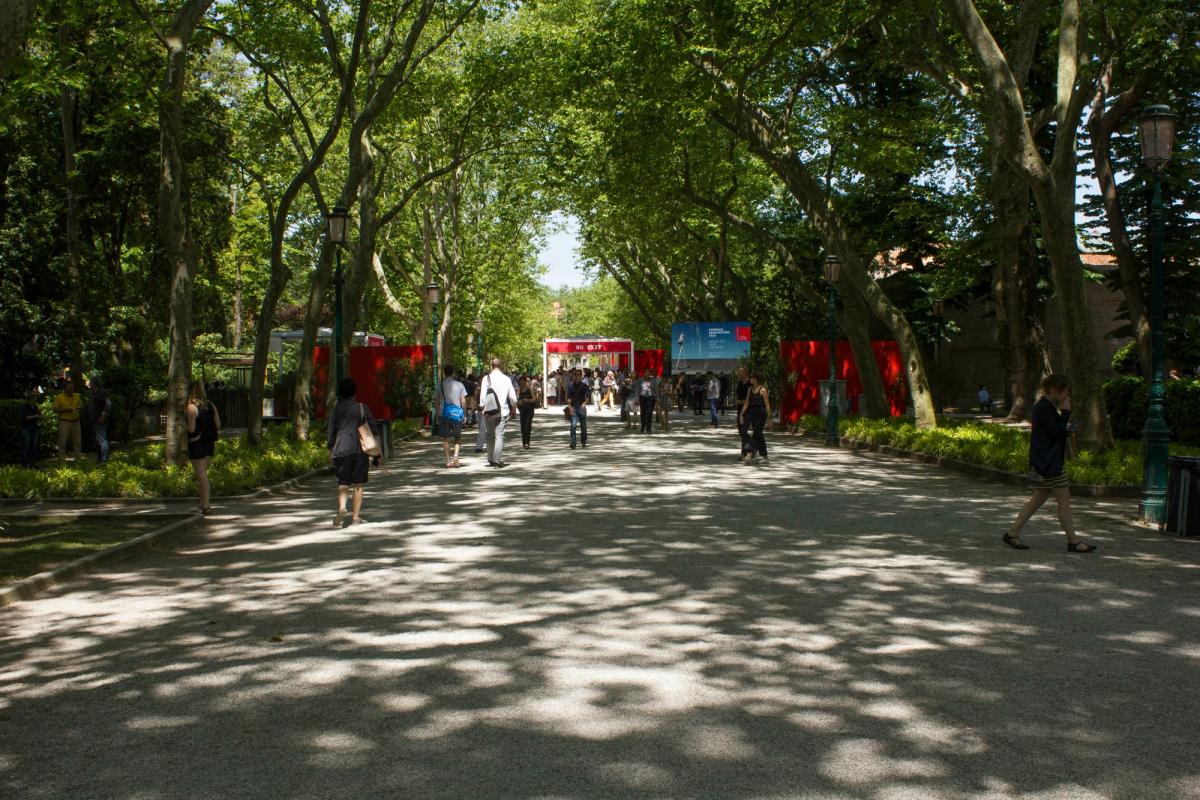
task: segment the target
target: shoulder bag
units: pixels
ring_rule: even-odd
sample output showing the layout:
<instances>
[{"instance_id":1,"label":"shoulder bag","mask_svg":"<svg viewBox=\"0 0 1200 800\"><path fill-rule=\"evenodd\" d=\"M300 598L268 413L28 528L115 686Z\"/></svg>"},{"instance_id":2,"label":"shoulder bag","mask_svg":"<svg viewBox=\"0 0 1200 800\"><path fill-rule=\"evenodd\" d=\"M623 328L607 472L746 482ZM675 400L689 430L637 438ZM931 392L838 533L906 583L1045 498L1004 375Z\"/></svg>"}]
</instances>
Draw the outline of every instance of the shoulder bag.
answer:
<instances>
[{"instance_id":1,"label":"shoulder bag","mask_svg":"<svg viewBox=\"0 0 1200 800\"><path fill-rule=\"evenodd\" d=\"M360 403L360 422L357 431L360 449L365 454L371 457L377 457L382 455L381 448L372 428L366 420L363 410L363 404Z\"/></svg>"}]
</instances>

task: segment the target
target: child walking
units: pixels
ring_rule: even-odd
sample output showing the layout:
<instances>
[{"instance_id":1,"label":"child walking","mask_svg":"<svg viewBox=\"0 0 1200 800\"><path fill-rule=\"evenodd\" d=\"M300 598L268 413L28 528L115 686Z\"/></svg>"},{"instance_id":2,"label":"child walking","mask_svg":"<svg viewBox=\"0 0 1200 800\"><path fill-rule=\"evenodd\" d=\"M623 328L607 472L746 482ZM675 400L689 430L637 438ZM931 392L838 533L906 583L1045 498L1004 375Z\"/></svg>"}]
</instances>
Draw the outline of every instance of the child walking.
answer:
<instances>
[{"instance_id":1,"label":"child walking","mask_svg":"<svg viewBox=\"0 0 1200 800\"><path fill-rule=\"evenodd\" d=\"M1070 495L1070 482L1065 470L1066 445L1070 432L1071 401L1069 380L1063 375L1051 374L1042 381L1041 396L1033 408L1029 459L1030 465L1030 484L1033 494L1003 538L1004 543L1015 549L1024 550L1029 547L1021 541L1020 534L1025 525L1052 494L1055 498L1060 522L1067 538L1067 551L1073 553L1092 553L1097 547L1079 539L1074 529Z\"/></svg>"}]
</instances>

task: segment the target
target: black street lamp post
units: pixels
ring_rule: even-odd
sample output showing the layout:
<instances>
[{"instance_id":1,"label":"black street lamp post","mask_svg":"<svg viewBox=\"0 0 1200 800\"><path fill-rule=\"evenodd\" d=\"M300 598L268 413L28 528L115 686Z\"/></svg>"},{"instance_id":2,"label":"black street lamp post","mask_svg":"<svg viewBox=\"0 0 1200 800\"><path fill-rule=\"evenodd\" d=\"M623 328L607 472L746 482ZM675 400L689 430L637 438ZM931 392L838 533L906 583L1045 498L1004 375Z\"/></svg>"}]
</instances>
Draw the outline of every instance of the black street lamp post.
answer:
<instances>
[{"instance_id":1,"label":"black street lamp post","mask_svg":"<svg viewBox=\"0 0 1200 800\"><path fill-rule=\"evenodd\" d=\"M349 218L346 208L338 204L327 216L327 240L335 249L336 261L334 283L335 290L334 309L333 352L335 382L339 383L346 375L346 362L344 344L342 248L346 243Z\"/></svg>"},{"instance_id":2,"label":"black street lamp post","mask_svg":"<svg viewBox=\"0 0 1200 800\"><path fill-rule=\"evenodd\" d=\"M484 328L484 321L481 317L477 317L474 321L474 325L476 344L476 375L480 374L482 370L483 352L483 341L482 336Z\"/></svg>"},{"instance_id":3,"label":"black street lamp post","mask_svg":"<svg viewBox=\"0 0 1200 800\"><path fill-rule=\"evenodd\" d=\"M1164 269L1165 214L1161 191L1161 173L1171 160L1177 116L1165 104L1147 107L1138 125L1143 162L1153 171L1154 179L1150 218L1150 315L1152 346L1152 361L1149 411L1143 432L1144 442L1144 490L1140 508L1143 521L1161 525L1164 521L1167 489L1167 466L1169 450L1169 430L1164 412L1165 398L1165 306Z\"/></svg>"},{"instance_id":4,"label":"black street lamp post","mask_svg":"<svg viewBox=\"0 0 1200 800\"><path fill-rule=\"evenodd\" d=\"M838 335L836 317L836 299L837 293L836 284L840 276L841 258L831 253L825 259L825 273L829 286L828 331L830 358L829 392L826 413L826 445L835 447L840 445L839 424L840 408L837 390L837 341Z\"/></svg>"}]
</instances>

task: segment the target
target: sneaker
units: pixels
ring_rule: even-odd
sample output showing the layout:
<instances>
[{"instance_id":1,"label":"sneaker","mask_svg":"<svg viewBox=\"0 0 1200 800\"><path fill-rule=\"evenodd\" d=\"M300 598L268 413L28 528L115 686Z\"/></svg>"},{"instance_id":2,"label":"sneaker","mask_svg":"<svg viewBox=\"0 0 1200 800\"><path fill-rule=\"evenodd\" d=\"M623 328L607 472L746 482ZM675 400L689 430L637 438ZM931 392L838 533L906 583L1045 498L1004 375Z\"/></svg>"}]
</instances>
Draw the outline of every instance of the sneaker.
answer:
<instances>
[{"instance_id":1,"label":"sneaker","mask_svg":"<svg viewBox=\"0 0 1200 800\"><path fill-rule=\"evenodd\" d=\"M768 457L764 456L759 463L764 466L768 466L770 465L770 461Z\"/></svg>"},{"instance_id":2,"label":"sneaker","mask_svg":"<svg viewBox=\"0 0 1200 800\"><path fill-rule=\"evenodd\" d=\"M347 513L345 509L340 509L335 516L334 525L335 528L341 528L345 519L346 513Z\"/></svg>"}]
</instances>

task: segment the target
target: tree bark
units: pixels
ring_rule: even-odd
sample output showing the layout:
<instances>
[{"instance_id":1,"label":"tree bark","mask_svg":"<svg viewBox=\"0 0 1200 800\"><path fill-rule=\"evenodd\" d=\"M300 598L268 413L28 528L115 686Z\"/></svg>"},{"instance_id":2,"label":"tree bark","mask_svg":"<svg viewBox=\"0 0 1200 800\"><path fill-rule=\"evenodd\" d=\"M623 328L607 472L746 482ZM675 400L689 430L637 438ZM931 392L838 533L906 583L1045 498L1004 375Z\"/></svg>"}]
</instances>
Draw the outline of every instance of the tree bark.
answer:
<instances>
[{"instance_id":1,"label":"tree bark","mask_svg":"<svg viewBox=\"0 0 1200 800\"><path fill-rule=\"evenodd\" d=\"M63 151L64 184L66 201L64 227L68 289L68 302L65 311L65 337L67 341L70 371L78 389L83 390L82 341L83 337L82 310L81 225L79 215L79 198L76 159L78 148L79 112L78 91L65 83L60 90L60 109ZM69 23L63 22L58 25L57 42L60 54L66 55L72 48L72 30Z\"/></svg>"},{"instance_id":2,"label":"tree bark","mask_svg":"<svg viewBox=\"0 0 1200 800\"><path fill-rule=\"evenodd\" d=\"M1015 421L1030 419L1041 378L1051 371L1045 328L1045 305L1038 293L1039 271L1036 257L1031 209L1032 200L1027 184L1004 158L994 156L992 160L992 176L986 187L996 216L993 228L997 257L993 270L993 295L999 339L1006 378L1006 398L1008 402L1008 418Z\"/></svg>"},{"instance_id":3,"label":"tree bark","mask_svg":"<svg viewBox=\"0 0 1200 800\"><path fill-rule=\"evenodd\" d=\"M29 24L36 14L38 4L37 0L5 0L4 10L0 17L0 76L6 76L12 68L14 62L20 55L24 48Z\"/></svg>"},{"instance_id":4,"label":"tree bark","mask_svg":"<svg viewBox=\"0 0 1200 800\"><path fill-rule=\"evenodd\" d=\"M313 356L318 331L332 274L335 247L326 242L322 246L317 266L312 275L298 360L293 400L293 436L302 442L308 440L312 420L313 404L312 378L314 369ZM330 383L332 383L332 357L330 363Z\"/></svg>"},{"instance_id":5,"label":"tree bark","mask_svg":"<svg viewBox=\"0 0 1200 800\"><path fill-rule=\"evenodd\" d=\"M160 149L160 182L158 196L159 247L170 274L168 393L164 460L168 463L182 463L186 456L186 404L192 369L192 323L193 287L196 262L186 205L187 178L182 150L184 93L188 69L188 47L191 36L214 0L188 0L174 17L170 29L160 38L168 54L159 97Z\"/></svg>"},{"instance_id":6,"label":"tree bark","mask_svg":"<svg viewBox=\"0 0 1200 800\"><path fill-rule=\"evenodd\" d=\"M1052 159L1047 163L1034 139L1032 128L1043 115L1028 115L1020 87L1006 57L971 0L943 0L955 28L965 40L977 66L993 107L983 109L997 133L998 154L1023 174L1034 195L1040 213L1044 247L1051 264L1058 310L1062 321L1067 368L1073 387L1075 418L1080 422L1079 441L1084 448L1103 452L1112 447L1113 438L1097 369L1095 338L1089 310L1075 224L1075 184L1077 169L1077 130L1090 93L1082 90L1079 67L1087 60L1087 40L1080 0L1063 0L1058 25L1058 45L1055 105L1045 117L1056 123Z\"/></svg>"},{"instance_id":7,"label":"tree bark","mask_svg":"<svg viewBox=\"0 0 1200 800\"><path fill-rule=\"evenodd\" d=\"M1140 271L1129 235L1125 212L1120 201L1111 155L1111 136L1127 120L1143 93L1143 76L1117 99L1112 108L1106 111L1105 106L1111 88L1113 67L1110 60L1102 73L1088 119L1088 127L1095 173L1109 230L1109 238L1117 264L1119 278L1138 351L1142 376L1149 380L1152 368L1152 348L1151 329Z\"/></svg>"}]
</instances>

